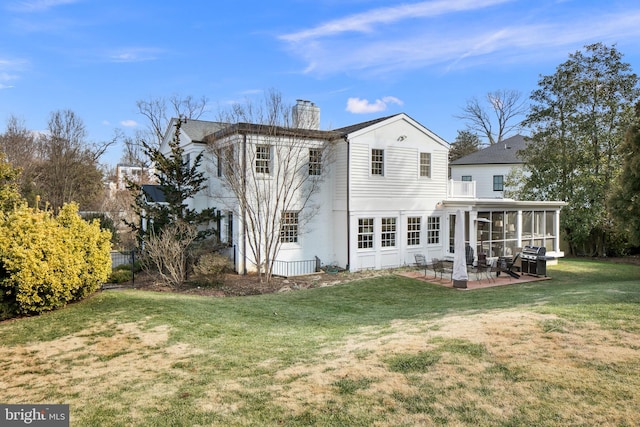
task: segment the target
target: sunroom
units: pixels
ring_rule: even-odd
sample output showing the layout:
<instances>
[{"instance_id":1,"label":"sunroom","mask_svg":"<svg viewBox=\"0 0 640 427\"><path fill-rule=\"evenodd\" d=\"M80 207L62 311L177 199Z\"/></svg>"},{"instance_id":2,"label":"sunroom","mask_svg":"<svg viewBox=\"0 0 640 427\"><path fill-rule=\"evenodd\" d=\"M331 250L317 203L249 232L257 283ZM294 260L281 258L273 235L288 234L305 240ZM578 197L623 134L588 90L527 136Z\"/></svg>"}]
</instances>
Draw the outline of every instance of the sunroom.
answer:
<instances>
[{"instance_id":1,"label":"sunroom","mask_svg":"<svg viewBox=\"0 0 640 427\"><path fill-rule=\"evenodd\" d=\"M443 209L447 213L445 218L446 224L445 230L448 244L445 250L447 258L453 257L454 249L456 210L464 211L465 223L465 244L473 249L474 259L479 254L484 254L488 257L513 257L526 246L545 247L547 257L556 259L565 256L560 247L560 212L565 203L557 201L550 202L544 201L519 201L508 199L465 199L453 200L449 199L443 202Z\"/></svg>"}]
</instances>

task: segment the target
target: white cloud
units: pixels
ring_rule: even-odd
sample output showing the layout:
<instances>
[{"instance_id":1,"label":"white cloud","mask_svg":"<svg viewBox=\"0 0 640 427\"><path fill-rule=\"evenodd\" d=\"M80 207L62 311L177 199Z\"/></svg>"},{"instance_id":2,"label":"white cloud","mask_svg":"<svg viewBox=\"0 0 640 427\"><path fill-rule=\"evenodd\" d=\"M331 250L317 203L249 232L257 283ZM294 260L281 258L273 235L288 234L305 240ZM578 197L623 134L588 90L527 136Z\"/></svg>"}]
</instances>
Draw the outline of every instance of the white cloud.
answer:
<instances>
[{"instance_id":1,"label":"white cloud","mask_svg":"<svg viewBox=\"0 0 640 427\"><path fill-rule=\"evenodd\" d=\"M509 2L514 0L438 0L434 1L425 1L413 4L404 4L399 6L380 8L327 22L316 27L298 32L284 35L279 38L292 42L299 42L307 40L337 35L347 32L371 32L375 24L391 24L401 20L431 17L451 13L484 8L497 4Z\"/></svg>"},{"instance_id":2,"label":"white cloud","mask_svg":"<svg viewBox=\"0 0 640 427\"><path fill-rule=\"evenodd\" d=\"M512 63L536 63L564 58L567 54L595 41L633 45L640 36L640 9L634 3L621 12L599 13L595 10L584 10L579 14L553 13L553 4L549 13L537 14L528 6L509 7L504 0L466 1L441 1L437 0L374 10L333 20L299 32L284 35L279 38L287 44L291 52L305 62L304 72L322 75L353 73L366 77L436 66L442 71L486 65L496 66ZM480 10L503 2L505 7Z\"/></svg>"},{"instance_id":3,"label":"white cloud","mask_svg":"<svg viewBox=\"0 0 640 427\"><path fill-rule=\"evenodd\" d=\"M403 105L403 102L399 99L395 97L391 96L387 96L372 103L365 99L355 98L348 98L347 103L346 111L357 114L362 114L379 112L387 110L389 104Z\"/></svg>"},{"instance_id":4,"label":"white cloud","mask_svg":"<svg viewBox=\"0 0 640 427\"><path fill-rule=\"evenodd\" d=\"M127 119L129 120L124 120L120 122L121 125L125 127L134 127L138 126L138 124L135 120Z\"/></svg>"},{"instance_id":5,"label":"white cloud","mask_svg":"<svg viewBox=\"0 0 640 427\"><path fill-rule=\"evenodd\" d=\"M108 55L111 62L140 62L156 60L161 52L161 50L156 48L151 48L143 47L141 48L125 48L112 52Z\"/></svg>"},{"instance_id":6,"label":"white cloud","mask_svg":"<svg viewBox=\"0 0 640 427\"><path fill-rule=\"evenodd\" d=\"M19 12L40 12L48 10L52 8L64 5L72 4L77 3L82 0L29 0L27 1L19 1L12 3L8 5L8 9Z\"/></svg>"}]
</instances>

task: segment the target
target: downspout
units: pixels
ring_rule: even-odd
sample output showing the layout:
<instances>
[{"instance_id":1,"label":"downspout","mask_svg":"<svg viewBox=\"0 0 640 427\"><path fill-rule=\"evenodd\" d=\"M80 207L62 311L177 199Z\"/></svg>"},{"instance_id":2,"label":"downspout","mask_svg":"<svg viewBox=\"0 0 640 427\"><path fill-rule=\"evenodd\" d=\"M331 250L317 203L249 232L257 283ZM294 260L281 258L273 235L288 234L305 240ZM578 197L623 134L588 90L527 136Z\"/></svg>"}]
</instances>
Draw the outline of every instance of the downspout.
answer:
<instances>
[{"instance_id":1,"label":"downspout","mask_svg":"<svg viewBox=\"0 0 640 427\"><path fill-rule=\"evenodd\" d=\"M246 207L243 207L242 212L243 234L242 246L243 260L243 275L247 275L247 269L246 265L247 261L247 257L246 253L247 247L247 230L246 211ZM243 179L242 183L243 187L243 194L246 200L246 188L247 170L246 157L247 141L247 137L246 132L243 136L242 166L243 172Z\"/></svg>"},{"instance_id":2,"label":"downspout","mask_svg":"<svg viewBox=\"0 0 640 427\"><path fill-rule=\"evenodd\" d=\"M350 142L347 135L343 137L347 145L347 155L346 188L346 209L347 241L347 261L346 270L350 272L350 253L351 246L350 219Z\"/></svg>"}]
</instances>

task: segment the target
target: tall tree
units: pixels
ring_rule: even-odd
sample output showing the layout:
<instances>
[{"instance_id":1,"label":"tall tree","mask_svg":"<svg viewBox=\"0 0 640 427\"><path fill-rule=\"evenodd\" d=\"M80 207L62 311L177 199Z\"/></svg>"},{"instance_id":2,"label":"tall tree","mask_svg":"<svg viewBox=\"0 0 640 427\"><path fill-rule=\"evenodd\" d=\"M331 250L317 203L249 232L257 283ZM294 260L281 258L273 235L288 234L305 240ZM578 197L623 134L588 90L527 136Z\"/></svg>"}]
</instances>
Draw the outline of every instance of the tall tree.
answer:
<instances>
[{"instance_id":1,"label":"tall tree","mask_svg":"<svg viewBox=\"0 0 640 427\"><path fill-rule=\"evenodd\" d=\"M204 96L197 99L191 96L185 96L173 95L168 98L163 97L151 98L137 101L138 112L147 119L147 130L146 135L138 135L137 141L145 140L146 144L152 146L159 147L163 139L172 117L182 117L188 119L197 120L207 111L208 99Z\"/></svg>"},{"instance_id":2,"label":"tall tree","mask_svg":"<svg viewBox=\"0 0 640 427\"><path fill-rule=\"evenodd\" d=\"M449 152L449 161L453 161L479 150L480 146L480 139L478 135L468 130L459 130L455 140L451 145Z\"/></svg>"},{"instance_id":3,"label":"tall tree","mask_svg":"<svg viewBox=\"0 0 640 427\"><path fill-rule=\"evenodd\" d=\"M261 103L248 102L236 105L222 116L220 122L231 124L223 135L215 135L209 141L209 146L220 167L220 186L214 190L214 194L227 203L227 207L244 226L243 234L248 245L245 255L255 263L262 281L270 282L274 262L283 243L296 241L303 234L308 223L316 214L318 209L317 200L313 198L320 191L320 184L326 175L334 155L327 133L317 130L317 118L312 114L294 115L292 107L283 101L281 94L271 90Z\"/></svg>"},{"instance_id":4,"label":"tall tree","mask_svg":"<svg viewBox=\"0 0 640 427\"><path fill-rule=\"evenodd\" d=\"M513 132L517 132L521 127L521 118L523 118L527 111L525 102L522 98L522 94L518 91L514 90L497 90L486 94L484 102L482 102L475 97L468 100L466 104L462 109L462 114L455 117L465 120L468 130L472 133L486 137L490 145L500 142Z\"/></svg>"},{"instance_id":5,"label":"tall tree","mask_svg":"<svg viewBox=\"0 0 640 427\"><path fill-rule=\"evenodd\" d=\"M36 185L41 194L43 201L48 203L55 209L59 209L66 203L74 201L79 204L81 210L92 210L97 209L104 195L103 177L98 160L110 143L93 146L86 141L87 133L82 119L69 109L52 112L48 125L48 133L39 139L39 154L40 160L37 173Z\"/></svg>"},{"instance_id":6,"label":"tall tree","mask_svg":"<svg viewBox=\"0 0 640 427\"><path fill-rule=\"evenodd\" d=\"M612 214L616 221L617 228L622 234L627 236L630 244L634 246L640 246L640 103L637 103L635 109L636 118L635 122L628 131L620 148L623 157L621 173L617 178L609 199L609 206Z\"/></svg>"},{"instance_id":7,"label":"tall tree","mask_svg":"<svg viewBox=\"0 0 640 427\"><path fill-rule=\"evenodd\" d=\"M5 153L6 159L12 166L21 170L18 186L20 192L27 200L29 204L33 206L35 204L37 193L35 186L35 182L37 178L36 173L40 159L38 157L38 140L34 132L29 131L23 121L14 116L10 116L7 122L5 133L0 134L0 151Z\"/></svg>"},{"instance_id":8,"label":"tall tree","mask_svg":"<svg viewBox=\"0 0 640 427\"><path fill-rule=\"evenodd\" d=\"M561 200L567 202L567 207L563 210L562 225L568 239L571 252L606 255L608 235L611 231L612 222L607 210L605 201L612 188L613 179L618 173L621 160L619 146L633 118L633 106L640 93L637 76L633 73L629 64L622 61L622 55L616 48L597 43L585 46L583 51L578 51L570 55L568 60L557 67L555 74L541 77L538 88L531 96L533 103L525 124L531 128L533 142L521 153L528 173L522 187L521 197L533 197L544 200Z\"/></svg>"},{"instance_id":9,"label":"tall tree","mask_svg":"<svg viewBox=\"0 0 640 427\"><path fill-rule=\"evenodd\" d=\"M180 143L180 129L186 119L180 118L176 120L173 137L169 143L170 153L166 154L162 153L159 148L143 141L146 154L151 162L155 167L155 175L165 199L166 203L148 203L144 198L142 184L136 181L128 180L127 188L131 191L135 198L133 209L140 215L153 220L152 227L144 231L139 223L127 223L142 239L151 232L158 236L167 225L178 223L184 223L200 228L200 236L204 237L210 234L209 222L216 220L216 208L209 208L199 211L189 207L188 200L206 190L206 178L201 168L203 152L199 153L193 160L188 161L184 155L184 149Z\"/></svg>"}]
</instances>

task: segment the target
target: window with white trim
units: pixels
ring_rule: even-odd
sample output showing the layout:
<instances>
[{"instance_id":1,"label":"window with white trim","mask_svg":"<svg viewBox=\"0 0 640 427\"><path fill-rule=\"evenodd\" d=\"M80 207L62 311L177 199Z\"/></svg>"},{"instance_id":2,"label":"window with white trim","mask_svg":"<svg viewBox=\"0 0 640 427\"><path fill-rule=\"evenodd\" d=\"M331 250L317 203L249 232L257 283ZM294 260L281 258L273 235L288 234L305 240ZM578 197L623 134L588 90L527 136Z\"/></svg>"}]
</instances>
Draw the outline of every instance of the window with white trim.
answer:
<instances>
[{"instance_id":1,"label":"window with white trim","mask_svg":"<svg viewBox=\"0 0 640 427\"><path fill-rule=\"evenodd\" d=\"M384 149L371 149L371 174L374 175L384 176Z\"/></svg>"},{"instance_id":2,"label":"window with white trim","mask_svg":"<svg viewBox=\"0 0 640 427\"><path fill-rule=\"evenodd\" d=\"M471 182L472 180L472 176L470 175L464 175L461 177L461 181L464 182Z\"/></svg>"},{"instance_id":3,"label":"window with white trim","mask_svg":"<svg viewBox=\"0 0 640 427\"><path fill-rule=\"evenodd\" d=\"M271 147L268 145L256 145L256 154L255 161L256 173L263 174L270 174L271 168Z\"/></svg>"},{"instance_id":4,"label":"window with white trim","mask_svg":"<svg viewBox=\"0 0 640 427\"><path fill-rule=\"evenodd\" d=\"M381 247L396 247L396 224L397 220L394 216L390 218L382 218L381 235Z\"/></svg>"},{"instance_id":5,"label":"window with white trim","mask_svg":"<svg viewBox=\"0 0 640 427\"><path fill-rule=\"evenodd\" d=\"M420 245L421 219L421 217L407 217L407 246L415 246Z\"/></svg>"},{"instance_id":6,"label":"window with white trim","mask_svg":"<svg viewBox=\"0 0 640 427\"><path fill-rule=\"evenodd\" d=\"M436 216L427 217L427 244L440 244L440 217Z\"/></svg>"},{"instance_id":7,"label":"window with white trim","mask_svg":"<svg viewBox=\"0 0 640 427\"><path fill-rule=\"evenodd\" d=\"M281 243L298 243L298 221L299 211L284 211L281 216L280 239Z\"/></svg>"},{"instance_id":8,"label":"window with white trim","mask_svg":"<svg viewBox=\"0 0 640 427\"><path fill-rule=\"evenodd\" d=\"M420 152L420 177L431 177L431 153Z\"/></svg>"},{"instance_id":9,"label":"window with white trim","mask_svg":"<svg viewBox=\"0 0 640 427\"><path fill-rule=\"evenodd\" d=\"M358 248L361 249L373 248L374 230L374 218L358 218Z\"/></svg>"},{"instance_id":10,"label":"window with white trim","mask_svg":"<svg viewBox=\"0 0 640 427\"><path fill-rule=\"evenodd\" d=\"M317 176L321 175L322 171L322 150L317 148L309 148L309 176Z\"/></svg>"}]
</instances>

